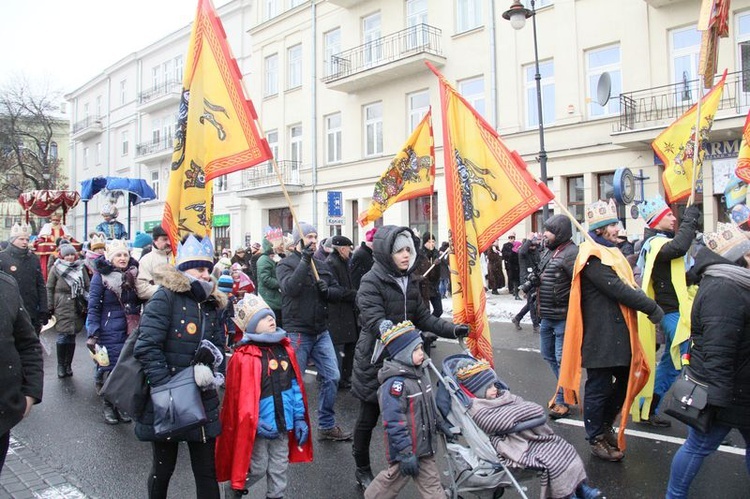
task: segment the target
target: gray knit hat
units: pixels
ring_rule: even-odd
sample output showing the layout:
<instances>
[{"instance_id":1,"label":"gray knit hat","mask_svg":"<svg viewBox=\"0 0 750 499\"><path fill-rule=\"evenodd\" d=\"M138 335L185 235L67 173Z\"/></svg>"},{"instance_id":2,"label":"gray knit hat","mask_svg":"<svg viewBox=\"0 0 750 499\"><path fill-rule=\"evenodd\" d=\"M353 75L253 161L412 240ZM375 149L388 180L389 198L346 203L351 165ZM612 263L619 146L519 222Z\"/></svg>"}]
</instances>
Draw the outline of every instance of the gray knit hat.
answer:
<instances>
[{"instance_id":1,"label":"gray knit hat","mask_svg":"<svg viewBox=\"0 0 750 499\"><path fill-rule=\"evenodd\" d=\"M299 222L299 224L294 227L292 234L292 239L295 245L305 236L311 233L317 233L317 229L312 225L305 222ZM302 234L300 236L299 228L300 226L302 230Z\"/></svg>"}]
</instances>

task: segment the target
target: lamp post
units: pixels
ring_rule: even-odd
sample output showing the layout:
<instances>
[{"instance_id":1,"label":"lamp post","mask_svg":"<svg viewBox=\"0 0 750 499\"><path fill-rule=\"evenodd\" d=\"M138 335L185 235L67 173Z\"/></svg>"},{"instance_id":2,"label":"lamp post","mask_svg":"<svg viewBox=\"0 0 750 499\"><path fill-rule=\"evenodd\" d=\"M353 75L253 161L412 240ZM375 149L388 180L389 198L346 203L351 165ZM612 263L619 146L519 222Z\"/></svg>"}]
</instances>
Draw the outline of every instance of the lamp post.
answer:
<instances>
[{"instance_id":1,"label":"lamp post","mask_svg":"<svg viewBox=\"0 0 750 499\"><path fill-rule=\"evenodd\" d=\"M540 174L542 182L546 185L548 181L547 172L547 154L545 149L541 85L537 39L537 33L535 17L535 0L530 0L531 10L524 7L520 0L514 0L509 9L502 14L502 17L510 22L511 26L516 30L522 29L525 25L526 19L531 18L532 22L533 41L534 45L535 75L538 115L538 121L540 148L538 157L540 165ZM549 215L549 208L546 202L543 207L543 221L547 219Z\"/></svg>"}]
</instances>

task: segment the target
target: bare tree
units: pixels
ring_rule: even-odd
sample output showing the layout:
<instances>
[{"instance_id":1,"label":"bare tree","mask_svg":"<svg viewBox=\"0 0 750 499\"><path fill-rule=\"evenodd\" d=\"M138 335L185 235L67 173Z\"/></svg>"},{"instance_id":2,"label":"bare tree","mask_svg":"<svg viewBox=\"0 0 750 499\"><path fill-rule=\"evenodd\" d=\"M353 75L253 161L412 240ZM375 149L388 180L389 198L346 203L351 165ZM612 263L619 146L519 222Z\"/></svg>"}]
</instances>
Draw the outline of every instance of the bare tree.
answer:
<instances>
[{"instance_id":1,"label":"bare tree","mask_svg":"<svg viewBox=\"0 0 750 499\"><path fill-rule=\"evenodd\" d=\"M30 190L45 189L63 189L67 187L61 174L61 162L58 156L56 139L68 133L68 122L59 117L59 105L61 98L58 92L44 91L40 93L34 92L26 80L19 79L0 88L0 201L8 201L17 199L20 193Z\"/></svg>"}]
</instances>

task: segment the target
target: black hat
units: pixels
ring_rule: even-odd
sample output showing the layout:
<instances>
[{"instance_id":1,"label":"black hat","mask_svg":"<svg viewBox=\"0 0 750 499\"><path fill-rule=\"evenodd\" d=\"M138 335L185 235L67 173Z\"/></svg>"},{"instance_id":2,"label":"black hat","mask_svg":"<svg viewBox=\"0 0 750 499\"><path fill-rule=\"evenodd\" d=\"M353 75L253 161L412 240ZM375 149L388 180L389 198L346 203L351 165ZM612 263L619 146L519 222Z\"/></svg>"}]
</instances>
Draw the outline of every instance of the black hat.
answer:
<instances>
[{"instance_id":1,"label":"black hat","mask_svg":"<svg viewBox=\"0 0 750 499\"><path fill-rule=\"evenodd\" d=\"M342 235L336 235L331 238L331 244L332 246L343 247L348 247L353 245L353 242L348 238Z\"/></svg>"},{"instance_id":2,"label":"black hat","mask_svg":"<svg viewBox=\"0 0 750 499\"><path fill-rule=\"evenodd\" d=\"M152 238L155 239L161 236L168 236L168 235L161 225L157 225L153 227L152 232Z\"/></svg>"}]
</instances>

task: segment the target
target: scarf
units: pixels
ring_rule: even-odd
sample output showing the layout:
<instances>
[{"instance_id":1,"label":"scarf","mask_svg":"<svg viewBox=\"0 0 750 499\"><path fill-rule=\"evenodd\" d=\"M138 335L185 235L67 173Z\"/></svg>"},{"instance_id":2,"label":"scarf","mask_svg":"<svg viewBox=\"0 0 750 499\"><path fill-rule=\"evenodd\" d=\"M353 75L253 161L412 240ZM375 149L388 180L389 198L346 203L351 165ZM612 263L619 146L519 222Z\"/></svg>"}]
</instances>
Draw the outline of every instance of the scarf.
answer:
<instances>
[{"instance_id":1,"label":"scarf","mask_svg":"<svg viewBox=\"0 0 750 499\"><path fill-rule=\"evenodd\" d=\"M597 243L603 246L608 247L616 247L616 244L595 233L595 231L590 231L589 234L594 240Z\"/></svg>"},{"instance_id":2,"label":"scarf","mask_svg":"<svg viewBox=\"0 0 750 499\"><path fill-rule=\"evenodd\" d=\"M183 275L189 279L191 290L192 290L198 302L204 302L212 292L214 287L213 281L205 281L201 279L198 279L189 274L182 272Z\"/></svg>"},{"instance_id":3,"label":"scarf","mask_svg":"<svg viewBox=\"0 0 750 499\"><path fill-rule=\"evenodd\" d=\"M84 284L82 270L83 261L77 260L71 263L61 259L57 259L54 264L55 267L59 275L69 287L71 291L71 296L74 297L84 294Z\"/></svg>"},{"instance_id":4,"label":"scarf","mask_svg":"<svg viewBox=\"0 0 750 499\"><path fill-rule=\"evenodd\" d=\"M750 269L731 264L715 264L707 267L707 268L703 274L715 277L729 279L750 291Z\"/></svg>"}]
</instances>

